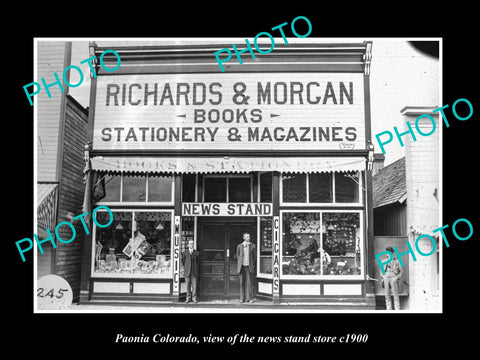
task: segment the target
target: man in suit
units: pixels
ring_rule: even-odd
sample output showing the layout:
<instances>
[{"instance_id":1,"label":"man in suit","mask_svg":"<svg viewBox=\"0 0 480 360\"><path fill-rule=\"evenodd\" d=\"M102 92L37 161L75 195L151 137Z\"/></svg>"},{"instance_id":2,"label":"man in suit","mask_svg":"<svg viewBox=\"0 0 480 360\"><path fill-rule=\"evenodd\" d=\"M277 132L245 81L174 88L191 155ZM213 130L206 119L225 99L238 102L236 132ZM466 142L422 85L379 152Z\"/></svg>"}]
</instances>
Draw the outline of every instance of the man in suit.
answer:
<instances>
[{"instance_id":1,"label":"man in suit","mask_svg":"<svg viewBox=\"0 0 480 360\"><path fill-rule=\"evenodd\" d=\"M252 282L255 272L256 262L256 258L255 245L250 242L250 234L244 232L243 237L243 242L237 246L237 252L236 250L237 260L237 273L239 274L240 282L240 302L242 303L246 301L253 302L252 295Z\"/></svg>"},{"instance_id":2,"label":"man in suit","mask_svg":"<svg viewBox=\"0 0 480 360\"><path fill-rule=\"evenodd\" d=\"M194 244L193 240L189 240L187 247L187 250L183 252L181 258L182 264L184 268L184 274L187 290L187 295L185 303L188 303L193 300L194 303L197 303L197 290L199 271L199 252L194 249Z\"/></svg>"}]
</instances>

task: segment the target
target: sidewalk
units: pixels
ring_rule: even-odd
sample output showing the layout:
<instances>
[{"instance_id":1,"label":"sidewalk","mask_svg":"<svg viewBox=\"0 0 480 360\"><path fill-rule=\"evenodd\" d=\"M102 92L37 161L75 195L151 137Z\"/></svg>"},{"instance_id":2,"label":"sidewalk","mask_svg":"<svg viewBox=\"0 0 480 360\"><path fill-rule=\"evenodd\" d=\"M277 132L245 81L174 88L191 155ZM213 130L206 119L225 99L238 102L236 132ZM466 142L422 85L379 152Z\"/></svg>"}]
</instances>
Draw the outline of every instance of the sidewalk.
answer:
<instances>
[{"instance_id":1,"label":"sidewalk","mask_svg":"<svg viewBox=\"0 0 480 360\"><path fill-rule=\"evenodd\" d=\"M273 303L270 301L256 299L253 303L241 303L237 300L209 300L186 304L183 302L172 303L172 302L131 303L127 304L124 301L117 303L111 301L105 302L97 301L85 304L73 303L67 311L78 312L156 312L160 313L171 312L185 312L189 313L196 312L234 312L232 313L245 312L310 312L314 311L325 312L362 312L366 310L373 311L369 309L365 309L364 304L352 302L289 302Z\"/></svg>"}]
</instances>

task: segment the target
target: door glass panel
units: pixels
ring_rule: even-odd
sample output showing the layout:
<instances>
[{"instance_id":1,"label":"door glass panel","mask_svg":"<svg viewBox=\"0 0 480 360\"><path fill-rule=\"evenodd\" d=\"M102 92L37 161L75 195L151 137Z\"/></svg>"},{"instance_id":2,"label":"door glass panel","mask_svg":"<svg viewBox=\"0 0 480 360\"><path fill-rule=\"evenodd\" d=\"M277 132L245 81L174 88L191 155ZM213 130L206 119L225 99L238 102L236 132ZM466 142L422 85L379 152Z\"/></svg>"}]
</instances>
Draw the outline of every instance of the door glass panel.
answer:
<instances>
[{"instance_id":1,"label":"door glass panel","mask_svg":"<svg viewBox=\"0 0 480 360\"><path fill-rule=\"evenodd\" d=\"M223 252L225 240L225 229L223 225L204 225L203 234L203 245L204 249L217 250L222 250Z\"/></svg>"},{"instance_id":2,"label":"door glass panel","mask_svg":"<svg viewBox=\"0 0 480 360\"><path fill-rule=\"evenodd\" d=\"M201 227L200 250L201 254L201 273L200 290L202 295L219 297L223 297L225 293L225 248L226 226L223 224L202 224Z\"/></svg>"}]
</instances>

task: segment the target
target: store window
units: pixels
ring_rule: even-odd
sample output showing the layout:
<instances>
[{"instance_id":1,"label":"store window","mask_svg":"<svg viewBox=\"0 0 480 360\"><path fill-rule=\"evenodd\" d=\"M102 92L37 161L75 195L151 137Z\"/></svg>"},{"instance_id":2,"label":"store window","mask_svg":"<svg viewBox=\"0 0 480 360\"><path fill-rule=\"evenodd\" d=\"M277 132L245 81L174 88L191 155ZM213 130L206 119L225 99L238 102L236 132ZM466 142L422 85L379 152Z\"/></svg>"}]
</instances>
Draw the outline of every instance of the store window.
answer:
<instances>
[{"instance_id":1,"label":"store window","mask_svg":"<svg viewBox=\"0 0 480 360\"><path fill-rule=\"evenodd\" d=\"M180 249L180 253L186 252L188 243L191 239L195 243L195 218L187 216L182 216L181 221L181 226ZM184 278L184 270L182 264L180 267L180 276Z\"/></svg>"},{"instance_id":2,"label":"store window","mask_svg":"<svg viewBox=\"0 0 480 360\"><path fill-rule=\"evenodd\" d=\"M323 247L325 257L329 256L324 263L323 270L324 275L361 275L361 236L360 216L358 212L333 212L329 213L323 212L322 217Z\"/></svg>"},{"instance_id":3,"label":"store window","mask_svg":"<svg viewBox=\"0 0 480 360\"><path fill-rule=\"evenodd\" d=\"M322 173L300 174L282 174L282 203L286 204L291 203L327 204L338 203L353 203L357 204L361 201L359 197L360 181L359 173L355 172L343 172L339 173Z\"/></svg>"},{"instance_id":4,"label":"store window","mask_svg":"<svg viewBox=\"0 0 480 360\"><path fill-rule=\"evenodd\" d=\"M113 216L113 222L109 227L103 228L95 227L94 239L95 243L94 264L94 274L99 276L114 277L144 277L171 278L171 249L172 213L165 211L120 211L112 210ZM97 211L96 215L98 223L105 223L109 221L109 214L105 211Z\"/></svg>"},{"instance_id":5,"label":"store window","mask_svg":"<svg viewBox=\"0 0 480 360\"><path fill-rule=\"evenodd\" d=\"M360 212L334 212L319 211L315 212L283 212L282 217L282 275L320 276L361 275L362 264L361 263L362 235L360 217Z\"/></svg>"},{"instance_id":6,"label":"store window","mask_svg":"<svg viewBox=\"0 0 480 360\"><path fill-rule=\"evenodd\" d=\"M260 274L264 274L271 275L273 266L272 249L272 238L273 230L272 232L273 217L259 217L260 227L259 225L260 233L260 249L259 272Z\"/></svg>"},{"instance_id":7,"label":"store window","mask_svg":"<svg viewBox=\"0 0 480 360\"><path fill-rule=\"evenodd\" d=\"M173 176L164 176L159 174L139 175L116 175L104 174L97 183L105 188L104 196L100 199L101 203L109 203L113 202L128 203L137 203L152 202L168 204L173 204Z\"/></svg>"},{"instance_id":8,"label":"store window","mask_svg":"<svg viewBox=\"0 0 480 360\"><path fill-rule=\"evenodd\" d=\"M320 235L321 231L320 218L320 213L309 213L303 212L301 213L283 213L282 220L282 232L283 236L282 253L283 257L282 262L282 275L321 275L320 254L321 242Z\"/></svg>"}]
</instances>

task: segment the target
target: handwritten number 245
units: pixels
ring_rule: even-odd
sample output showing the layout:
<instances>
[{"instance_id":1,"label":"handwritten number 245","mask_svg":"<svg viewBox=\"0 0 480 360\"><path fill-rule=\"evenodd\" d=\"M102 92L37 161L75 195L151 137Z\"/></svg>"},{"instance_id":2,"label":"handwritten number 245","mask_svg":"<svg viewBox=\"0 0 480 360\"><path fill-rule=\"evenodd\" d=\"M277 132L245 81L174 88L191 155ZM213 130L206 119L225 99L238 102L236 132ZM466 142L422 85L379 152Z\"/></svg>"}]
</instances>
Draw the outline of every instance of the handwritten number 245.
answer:
<instances>
[{"instance_id":1,"label":"handwritten number 245","mask_svg":"<svg viewBox=\"0 0 480 360\"><path fill-rule=\"evenodd\" d=\"M37 296L42 297L42 298L48 296L51 298L55 297L54 296L58 299L62 298L64 294L64 292L68 292L68 289L58 289L57 294L57 295L54 294L54 290L53 288L44 294L45 290L44 288L38 288L37 291Z\"/></svg>"}]
</instances>

